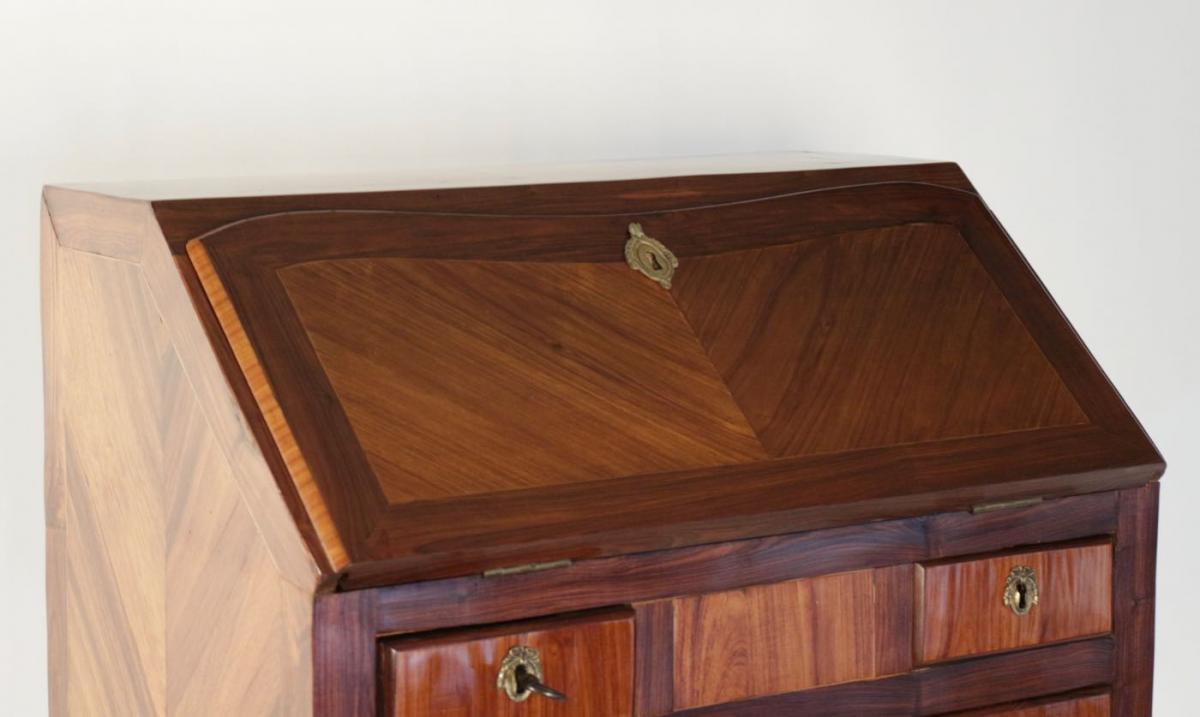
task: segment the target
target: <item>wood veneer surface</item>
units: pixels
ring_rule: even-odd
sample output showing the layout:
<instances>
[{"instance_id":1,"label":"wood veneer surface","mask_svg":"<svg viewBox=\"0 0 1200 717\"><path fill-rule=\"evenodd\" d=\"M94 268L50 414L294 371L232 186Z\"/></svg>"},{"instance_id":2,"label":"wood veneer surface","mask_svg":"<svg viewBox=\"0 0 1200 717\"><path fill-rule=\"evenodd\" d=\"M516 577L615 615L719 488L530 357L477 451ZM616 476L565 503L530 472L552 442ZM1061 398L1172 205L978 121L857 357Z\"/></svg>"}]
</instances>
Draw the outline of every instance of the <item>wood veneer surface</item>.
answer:
<instances>
[{"instance_id":1,"label":"wood veneer surface","mask_svg":"<svg viewBox=\"0 0 1200 717\"><path fill-rule=\"evenodd\" d=\"M920 571L919 588L922 598L918 610L918 660L928 663L976 654L1012 649L1107 633L1112 629L1113 560L1112 544L1107 543L1012 554L1000 557L958 561L924 566ZM1027 614L1018 615L1003 604L1004 587L1010 571L1019 565L1034 569L1040 600Z\"/></svg>"},{"instance_id":2,"label":"wood veneer surface","mask_svg":"<svg viewBox=\"0 0 1200 717\"><path fill-rule=\"evenodd\" d=\"M60 242L49 210L43 216L44 319L46 328L48 589L51 714L126 715L311 714L311 592L294 584L278 563L238 484L236 473L199 398L181 350L162 318L138 234L100 231L101 242L93 247L76 235L70 247ZM88 224L81 219L66 225L78 233ZM119 252L123 258L105 256L88 249ZM304 550L296 535L291 550Z\"/></svg>"},{"instance_id":3,"label":"wood veneer surface","mask_svg":"<svg viewBox=\"0 0 1200 717\"><path fill-rule=\"evenodd\" d=\"M772 714L794 708L829 714L936 714L1112 683L1114 715L1148 715L1152 668L1156 483L1163 461L961 172L951 164L541 186L160 202L155 204L47 187L43 229L46 384L47 541L52 714L374 713L380 636L629 602L674 633L674 596L1019 545L1116 532L1113 636L941 664L915 672L700 708L696 714ZM281 276L310 262L397 261L621 266L610 243L635 219L668 241L686 263L740 276L737 261L756 254L793 259L774 294L795 297L797 276L836 298L842 290L829 266L852 264L859 245L885 253L897 237L933 239L920 248L947 279L919 291L979 291L981 315L1048 400L1027 406L1029 423L916 401L922 413L952 415L949 423L894 419L848 430L833 443L917 437L914 442L767 460L399 503L369 481L373 466L293 305L288 297ZM228 314L245 321L247 355L288 355L298 363L260 377L295 435L286 457L218 315L217 282ZM590 558L561 571L483 580L477 576L316 595L315 581L360 588L561 557ZM673 704L673 655L660 640L638 636L637 651L662 656L672 675L640 664L639 710L658 715ZM790 450L782 429L802 416L728 392L765 452ZM732 352L785 364L795 359L759 347L700 301L690 309L719 329L699 343L706 355ZM1009 513L912 517L1012 497L1070 495L1123 488L1115 516L1107 494L1068 499ZM927 385L916 363L912 385L888 367L872 367L902 404ZM900 602L875 614L876 634L912 634ZM183 255L184 243L202 234L213 253L207 267ZM878 666L882 675L905 667L912 654L896 642ZM876 587L912 583L901 566L876 570ZM1001 310L1006 304L1038 351L1029 352ZM806 242L839 248L824 254L789 251ZM957 437L950 422L998 434ZM942 236L955 235L969 251L955 254ZM772 313L761 303L749 313L769 325ZM493 231L498 213L521 231ZM873 237L853 247L837 247L846 235ZM313 469L309 482L296 480L293 463ZM144 518L129 522L129 505L146 509ZM733 373L713 359L713 376ZM681 282L669 298L683 307ZM311 439L325 433L334 452ZM710 209L733 221L712 223ZM1002 389L987 400L1010 400Z\"/></svg>"},{"instance_id":4,"label":"wood veneer surface","mask_svg":"<svg viewBox=\"0 0 1200 717\"><path fill-rule=\"evenodd\" d=\"M897 625L881 617L899 611L893 605L907 606L911 582L880 580L872 569L675 599L674 604L674 708L692 708L840 683L877 678L890 671L905 672L909 664L883 664L885 654L910 653L907 625Z\"/></svg>"},{"instance_id":5,"label":"wood veneer surface","mask_svg":"<svg viewBox=\"0 0 1200 717\"><path fill-rule=\"evenodd\" d=\"M312 584L322 569L329 569L322 551L312 551L312 525L294 498L295 487L282 472L273 470L271 446L259 446L257 413L245 413L254 403L239 393L244 380L232 363L225 340L214 341L220 332L188 260L173 254L149 203L46 186L43 193L48 223L58 246L99 258L115 259L137 265L146 285L145 300L153 305L198 402L229 465L239 491L281 575L292 584L304 588Z\"/></svg>"},{"instance_id":6,"label":"wood veneer surface","mask_svg":"<svg viewBox=\"0 0 1200 717\"><path fill-rule=\"evenodd\" d=\"M1110 717L1111 700L1109 694L1098 694L1070 699L1060 699L1042 700L1035 704L1031 704L974 711L958 714L954 717Z\"/></svg>"},{"instance_id":7,"label":"wood veneer surface","mask_svg":"<svg viewBox=\"0 0 1200 717\"><path fill-rule=\"evenodd\" d=\"M388 501L397 503L761 460L778 457L1085 423L1087 419L957 232L947 226L918 226L690 259L670 295L621 264L557 264L387 259L326 260L285 267L278 274ZM866 402L880 407L872 411L853 410Z\"/></svg>"},{"instance_id":8,"label":"wood veneer surface","mask_svg":"<svg viewBox=\"0 0 1200 717\"><path fill-rule=\"evenodd\" d=\"M1112 679L1113 644L1109 638L1098 638L1015 653L1000 654L939 664L892 677L821 687L773 696L678 711L680 717L778 717L782 715L820 715L824 717L923 717L957 715L964 711L1020 703L1031 696L1069 693L1103 684Z\"/></svg>"},{"instance_id":9,"label":"wood veneer surface","mask_svg":"<svg viewBox=\"0 0 1200 717\"><path fill-rule=\"evenodd\" d=\"M892 612L879 612L877 635L912 635L912 563L967 552L991 552L1016 544L1060 542L1115 532L1117 525L1117 495L1106 493L1048 501L1009 510L980 513L960 512L825 530L586 561L558 569L496 577L475 576L321 595L317 602L318 621L325 626L317 647L324 673L322 696L352 713L347 705L373 701L376 678L375 664L370 658L377 633L415 633L456 625L490 623L617 604L634 604L638 613L638 714L647 717L670 713L673 700L674 596L729 591L748 585L767 584L870 568L882 564L900 564L876 572L877 590L899 593ZM912 661L912 650L896 640L884 640L898 650L880 652L879 670L885 674L905 669ZM992 703L1020 700L1019 691L992 699ZM1071 682L1065 679L1054 692L1092 684ZM880 587L886 580L903 587ZM1106 655L1106 671L1111 671L1111 655Z\"/></svg>"},{"instance_id":10,"label":"wood veneer surface","mask_svg":"<svg viewBox=\"0 0 1200 717\"><path fill-rule=\"evenodd\" d=\"M489 183L486 176L449 183L423 183L419 178L385 179L371 186L299 178L306 186L293 189L275 184L204 187L171 186L160 189L116 186L81 188L85 192L150 201L171 250L182 255L189 240L232 224L269 214L337 210L456 212L476 212L496 215L599 214L685 209L706 204L744 201L766 196L832 186L850 186L882 182L914 182L972 192L973 187L958 165L947 162L895 162L885 157L879 164L863 164L861 157L834 163L812 162L806 153L776 153L764 164L757 155L752 162L737 168L717 157L686 162L687 166L670 161L643 162L637 174L611 175L593 166L573 168L571 175L548 176L540 171L506 172L501 183ZM705 171L710 159L724 166L716 171ZM527 181L513 181L522 174Z\"/></svg>"},{"instance_id":11,"label":"wood veneer surface","mask_svg":"<svg viewBox=\"0 0 1200 717\"><path fill-rule=\"evenodd\" d=\"M911 225L751 250L691 258L679 271L673 293L754 429L773 457L794 456L1085 423L1089 421L961 236L951 225Z\"/></svg>"},{"instance_id":12,"label":"wood veneer surface","mask_svg":"<svg viewBox=\"0 0 1200 717\"><path fill-rule=\"evenodd\" d=\"M1058 481L1037 489L1052 494L1121 487L1136 475L1153 476L1157 457L986 210L969 192L929 185L885 183L809 190L731 203L644 214L501 215L380 210L283 213L235 222L190 243L190 256L331 566L401 579L430 578L519 563L667 547L677 539L657 527L689 524L690 540L702 542L857 521L843 506L871 495L884 515L959 507L979 498L1029 493L1024 478ZM670 294L625 269L620 252L632 219L670 246L682 262Z\"/></svg>"},{"instance_id":13,"label":"wood veneer surface","mask_svg":"<svg viewBox=\"0 0 1200 717\"><path fill-rule=\"evenodd\" d=\"M388 501L398 503L759 460L768 457L669 295L622 264L553 264L423 260L378 258L312 262L284 268L278 274Z\"/></svg>"},{"instance_id":14,"label":"wood veneer surface","mask_svg":"<svg viewBox=\"0 0 1200 717\"><path fill-rule=\"evenodd\" d=\"M481 715L505 717L630 717L633 703L633 617L627 610L574 620L556 620L546 624L486 630L483 634L468 631L423 641L418 638L392 641L384 645L385 714L398 716L425 715L432 717L474 717ZM535 695L522 702L514 702L495 684L501 663L510 649L521 644L538 650L544 671L544 683L567 694L566 701L554 701Z\"/></svg>"},{"instance_id":15,"label":"wood veneer surface","mask_svg":"<svg viewBox=\"0 0 1200 717\"><path fill-rule=\"evenodd\" d=\"M1156 563L1158 528L1159 483L1152 483L1119 492L1117 526L1115 533L1113 627L1117 647L1114 663L1116 672L1112 694L1113 714L1117 717L1137 717L1152 713L1156 587Z\"/></svg>"}]
</instances>

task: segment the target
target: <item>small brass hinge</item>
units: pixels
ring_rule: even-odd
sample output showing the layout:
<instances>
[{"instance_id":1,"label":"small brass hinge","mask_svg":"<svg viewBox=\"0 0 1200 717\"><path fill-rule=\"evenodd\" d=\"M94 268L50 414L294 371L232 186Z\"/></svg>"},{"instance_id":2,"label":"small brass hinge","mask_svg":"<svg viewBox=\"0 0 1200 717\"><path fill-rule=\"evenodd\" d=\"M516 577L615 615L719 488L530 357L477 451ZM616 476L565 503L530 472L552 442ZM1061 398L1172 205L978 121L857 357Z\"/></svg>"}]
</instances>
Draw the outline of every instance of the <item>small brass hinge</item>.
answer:
<instances>
[{"instance_id":1,"label":"small brass hinge","mask_svg":"<svg viewBox=\"0 0 1200 717\"><path fill-rule=\"evenodd\" d=\"M1040 504L1044 500L1041 496L1037 497L997 502L977 504L971 507L970 511L975 514L1027 507Z\"/></svg>"},{"instance_id":2,"label":"small brass hinge","mask_svg":"<svg viewBox=\"0 0 1200 717\"><path fill-rule=\"evenodd\" d=\"M490 569L483 572L483 577L487 578L541 571L568 567L572 565L573 561L568 559L548 562L540 562L508 567Z\"/></svg>"}]
</instances>

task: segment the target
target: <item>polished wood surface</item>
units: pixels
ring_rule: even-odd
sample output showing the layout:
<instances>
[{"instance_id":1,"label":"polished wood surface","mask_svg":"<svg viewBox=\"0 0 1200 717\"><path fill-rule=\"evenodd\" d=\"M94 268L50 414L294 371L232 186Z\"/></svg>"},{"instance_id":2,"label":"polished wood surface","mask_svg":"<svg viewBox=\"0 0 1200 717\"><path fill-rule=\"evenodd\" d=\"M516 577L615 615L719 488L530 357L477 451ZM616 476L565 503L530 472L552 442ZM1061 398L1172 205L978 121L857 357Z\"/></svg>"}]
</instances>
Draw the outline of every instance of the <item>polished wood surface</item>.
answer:
<instances>
[{"instance_id":1,"label":"polished wood surface","mask_svg":"<svg viewBox=\"0 0 1200 717\"><path fill-rule=\"evenodd\" d=\"M574 610L634 603L639 621L649 615L654 635L639 634L639 653L657 656L653 663L639 664L638 704L646 716L668 714L673 700L673 612L646 608L658 601L672 606L674 597L722 591L888 565L895 566L876 578L906 580L902 571L915 562L968 552L995 551L1020 544L1060 542L1117 532L1117 495L1105 493L1042 502L1034 505L984 513L956 512L794 534L584 561L557 569L495 577L475 576L318 595L314 620L323 627L314 632L319 703L332 714L358 714L362 704L373 704L376 687L375 652L377 635L424 632L452 626L494 623ZM905 610L880 616L881 623L898 624ZM912 660L912 651L890 657L894 664ZM1073 684L1058 691L1084 686Z\"/></svg>"},{"instance_id":2,"label":"polished wood surface","mask_svg":"<svg viewBox=\"0 0 1200 717\"><path fill-rule=\"evenodd\" d=\"M911 590L911 585L876 580L876 571L865 570L676 599L674 606L674 705L678 710L884 676L876 656L883 652L908 652L909 635L897 630L889 634L879 617ZM896 672L906 671L910 665L892 665Z\"/></svg>"},{"instance_id":3,"label":"polished wood surface","mask_svg":"<svg viewBox=\"0 0 1200 717\"><path fill-rule=\"evenodd\" d=\"M706 204L696 195L688 209L630 214L503 215L386 210L302 211L246 218L191 241L190 255L253 395L330 563L352 574L367 571L394 580L427 579L516 564L668 547L678 539L665 528L687 525L690 539L705 542L855 522L865 494L875 499L874 518L962 507L983 499L1107 490L1144 482L1161 470L1157 455L977 197L956 188L886 183L808 190L728 204ZM638 295L620 254L631 220L667 243L682 261L671 298ZM583 431L611 449L564 452ZM682 460L683 444L699 439L710 446L701 454ZM626 426L612 422L611 406L632 406ZM700 406L716 408L707 423L694 413ZM488 399L466 410L469 392ZM746 286L736 302L720 292ZM652 414L659 424L650 438L644 429ZM411 436L390 428L411 424ZM545 381L555 392L531 390Z\"/></svg>"},{"instance_id":4,"label":"polished wood surface","mask_svg":"<svg viewBox=\"0 0 1200 717\"><path fill-rule=\"evenodd\" d=\"M620 264L555 264L379 259L310 262L280 269L278 275L386 498L392 504L683 469L749 462L778 457L1087 423L1086 418L959 235L947 227L919 226L691 259L680 273L672 296ZM886 410L853 411L864 402L881 403ZM245 370L259 376L259 363L249 358Z\"/></svg>"},{"instance_id":5,"label":"polished wood surface","mask_svg":"<svg viewBox=\"0 0 1200 717\"><path fill-rule=\"evenodd\" d=\"M283 578L302 589L308 589L329 567L320 551L312 551L311 527L298 501L291 500L294 487L283 472L272 469L273 450L263 450L257 437L258 420L244 412L253 403L237 392L243 381L239 370L236 381L230 381L231 356L226 360L226 343L211 341L220 329L197 282L192 284L192 265L183 257L172 254L149 204L46 186L42 197L59 245L96 257L137 262L146 285L145 299L154 305L189 383L237 482L238 490Z\"/></svg>"},{"instance_id":6,"label":"polished wood surface","mask_svg":"<svg viewBox=\"0 0 1200 717\"><path fill-rule=\"evenodd\" d=\"M384 706L421 713L430 695L480 683L497 696L488 668L444 669L433 679L401 681L434 663L412 659L400 676L381 671L389 655L456 654L514 635L564 634L613 623L619 640L554 640L550 651L598 648L619 656L584 676L588 707L601 715L928 715L1037 708L1109 695L1112 715L1150 714L1157 483L1163 460L961 171L952 164L784 168L768 173L366 193L146 201L47 187L42 224L45 370L47 575L51 714L199 714L376 715ZM1076 576L1110 570L1109 626L1066 629L1099 618L1107 598L1092 589L1028 643L998 648L981 613L944 616L992 652L928 662L929 575L956 563L1098 548L1112 551ZM620 254L629 223L637 221L681 258L669 292L627 269ZM529 572L483 572L551 561ZM930 649L958 649L943 635Z\"/></svg>"},{"instance_id":7,"label":"polished wood surface","mask_svg":"<svg viewBox=\"0 0 1200 717\"><path fill-rule=\"evenodd\" d=\"M683 717L778 717L782 715L819 715L823 717L925 717L955 714L968 710L1024 700L1033 695L1060 694L1093 687L1112 680L1113 644L1108 637L1020 652L996 655L939 664L897 676L818 688L775 696L710 706L673 713Z\"/></svg>"},{"instance_id":8,"label":"polished wood surface","mask_svg":"<svg viewBox=\"0 0 1200 717\"><path fill-rule=\"evenodd\" d=\"M56 335L60 328L58 317L58 264L59 240L50 219L49 212L43 202L40 218L40 302L43 356L44 484L45 555L47 614L48 713L56 717L67 713L69 669L65 669L68 657L68 610L69 571L67 563L68 524L66 496L64 443L61 425L62 413L59 401L59 367L61 360L58 356Z\"/></svg>"},{"instance_id":9,"label":"polished wood surface","mask_svg":"<svg viewBox=\"0 0 1200 717\"><path fill-rule=\"evenodd\" d=\"M496 627L482 630L448 634L429 639L407 638L386 642L382 648L385 687L384 714L397 716L424 715L431 717L471 717L482 715L525 717L629 717L632 713L633 691L633 618L627 610L576 618L562 618L548 622ZM522 702L514 702L495 684L501 663L510 648L520 645L535 648L540 654L546 684L568 695L566 701L553 701L535 694Z\"/></svg>"},{"instance_id":10,"label":"polished wood surface","mask_svg":"<svg viewBox=\"0 0 1200 717\"><path fill-rule=\"evenodd\" d=\"M986 551L999 551L1017 544L1041 544L1114 533L1117 528L1117 507L1112 493L1050 501L1040 505L991 513L950 513L801 533L583 561L559 568L505 576L472 576L383 587L373 591L378 619L387 632L421 632L458 624L491 623L571 610L734 590L743 586L762 585L884 566L902 566L957 553L952 546L961 541ZM997 529L996 524L1006 519L1014 525L1012 530ZM456 599L469 594L471 601Z\"/></svg>"},{"instance_id":11,"label":"polished wood surface","mask_svg":"<svg viewBox=\"0 0 1200 717\"><path fill-rule=\"evenodd\" d=\"M1159 484L1153 483L1137 488L1119 492L1117 524L1115 532L1113 630L1117 643L1112 709L1114 717L1137 717L1152 713L1155 631L1156 563L1158 528Z\"/></svg>"},{"instance_id":12,"label":"polished wood surface","mask_svg":"<svg viewBox=\"0 0 1200 717\"><path fill-rule=\"evenodd\" d=\"M674 705L675 600L665 599L635 604L635 652L634 717L656 717L670 713Z\"/></svg>"},{"instance_id":13,"label":"polished wood surface","mask_svg":"<svg viewBox=\"0 0 1200 717\"><path fill-rule=\"evenodd\" d=\"M692 258L678 273L673 291L682 310L768 451L776 458L1087 423L1087 419L960 234L948 225L908 225L792 244Z\"/></svg>"},{"instance_id":14,"label":"polished wood surface","mask_svg":"<svg viewBox=\"0 0 1200 717\"><path fill-rule=\"evenodd\" d=\"M390 259L311 262L281 269L279 276L388 501L392 504L758 460L767 456L669 295L622 264L548 264Z\"/></svg>"},{"instance_id":15,"label":"polished wood surface","mask_svg":"<svg viewBox=\"0 0 1200 717\"><path fill-rule=\"evenodd\" d=\"M836 185L845 186L883 182L921 183L973 192L972 184L957 165L947 162L895 162L893 157L864 166L859 157L837 162L838 167L811 161L807 153L759 153L738 167L714 157L642 162L637 171L629 171L606 162L568 169L571 175L543 172L544 166L505 172L503 177L449 178L443 182L424 183L418 178L383 179L383 184L364 186L334 178L289 177L281 184L245 178L229 184L201 187L82 187L85 192L150 201L171 249L182 255L187 241L235 223L269 214L347 209L363 211L405 211L447 213L478 212L496 215L609 214L637 211L665 211L683 209L709 203L727 203ZM715 164L724 165L714 172L703 166ZM648 171L650 165L658 165L661 171Z\"/></svg>"},{"instance_id":16,"label":"polished wood surface","mask_svg":"<svg viewBox=\"0 0 1200 717\"><path fill-rule=\"evenodd\" d=\"M1109 717L1111 700L1107 693L1069 699L1053 699L1040 701L1035 703L960 713L957 717Z\"/></svg>"},{"instance_id":17,"label":"polished wood surface","mask_svg":"<svg viewBox=\"0 0 1200 717\"><path fill-rule=\"evenodd\" d=\"M245 377L245 383L257 406L258 413L269 434L280 448L279 457L292 479L296 492L323 548L323 557L334 570L344 567L350 561L341 536L332 526L326 503L317 492L309 467L296 443L289 423L280 406L268 377L263 369L259 353L245 338L245 330L213 271L202 246L196 244L192 256L196 279L207 292L213 314L230 340L232 350Z\"/></svg>"},{"instance_id":18,"label":"polished wood surface","mask_svg":"<svg viewBox=\"0 0 1200 717\"><path fill-rule=\"evenodd\" d=\"M51 715L309 714L311 599L316 576L312 561L295 563L298 575L286 575L288 557L279 563L255 519L205 411L183 357L189 349L176 344L154 295L151 266L140 234L130 232L132 208L123 205L114 215L119 226L98 225L98 242L90 245L87 216L94 198L79 206L57 196L70 246L61 241L49 206L43 213L43 307L46 331L47 560L50 630ZM290 551L305 550L293 525L292 531ZM307 590L291 582L308 570Z\"/></svg>"},{"instance_id":19,"label":"polished wood surface","mask_svg":"<svg viewBox=\"0 0 1200 717\"><path fill-rule=\"evenodd\" d=\"M918 571L917 660L926 663L1107 633L1112 629L1113 559L1112 545L1107 542L1042 551L1013 553L997 557L923 565ZM1024 615L1018 615L1002 603L1006 580L1011 570L1019 565L1034 569L1040 601Z\"/></svg>"}]
</instances>

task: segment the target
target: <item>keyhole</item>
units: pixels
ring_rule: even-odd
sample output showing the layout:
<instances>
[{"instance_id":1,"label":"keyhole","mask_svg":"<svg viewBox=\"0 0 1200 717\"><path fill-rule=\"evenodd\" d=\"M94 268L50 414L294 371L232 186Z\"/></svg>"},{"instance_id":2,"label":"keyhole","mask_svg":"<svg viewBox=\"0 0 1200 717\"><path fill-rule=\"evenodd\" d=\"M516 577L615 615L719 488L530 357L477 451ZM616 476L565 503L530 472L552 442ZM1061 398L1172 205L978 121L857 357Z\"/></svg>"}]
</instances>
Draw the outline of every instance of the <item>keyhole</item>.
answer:
<instances>
[{"instance_id":1,"label":"keyhole","mask_svg":"<svg viewBox=\"0 0 1200 717\"><path fill-rule=\"evenodd\" d=\"M522 694L528 691L529 687L529 683L533 677L524 665L518 665L515 670L516 683L518 687L518 695Z\"/></svg>"},{"instance_id":2,"label":"keyhole","mask_svg":"<svg viewBox=\"0 0 1200 717\"><path fill-rule=\"evenodd\" d=\"M649 254L650 260L653 270L657 272L662 270L662 266L660 263L657 255L653 253Z\"/></svg>"},{"instance_id":3,"label":"keyhole","mask_svg":"<svg viewBox=\"0 0 1200 717\"><path fill-rule=\"evenodd\" d=\"M1019 616L1028 614L1033 607L1039 603L1038 585L1033 569L1026 566L1018 566L1013 568L1005 582L1003 604Z\"/></svg>"}]
</instances>

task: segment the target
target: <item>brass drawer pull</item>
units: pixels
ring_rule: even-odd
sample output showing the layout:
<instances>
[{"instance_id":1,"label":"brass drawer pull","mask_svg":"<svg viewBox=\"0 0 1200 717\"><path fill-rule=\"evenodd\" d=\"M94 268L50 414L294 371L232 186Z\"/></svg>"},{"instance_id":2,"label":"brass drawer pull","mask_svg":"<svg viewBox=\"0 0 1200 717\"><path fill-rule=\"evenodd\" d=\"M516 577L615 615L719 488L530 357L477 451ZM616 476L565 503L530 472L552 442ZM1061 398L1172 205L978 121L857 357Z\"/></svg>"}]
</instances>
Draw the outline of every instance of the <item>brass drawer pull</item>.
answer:
<instances>
[{"instance_id":1,"label":"brass drawer pull","mask_svg":"<svg viewBox=\"0 0 1200 717\"><path fill-rule=\"evenodd\" d=\"M1010 572L1006 580L1003 598L1003 603L1017 615L1022 616L1028 614L1038 603L1039 598L1036 574L1032 567L1025 566L1015 566Z\"/></svg>"},{"instance_id":2,"label":"brass drawer pull","mask_svg":"<svg viewBox=\"0 0 1200 717\"><path fill-rule=\"evenodd\" d=\"M556 700L567 700L567 695L542 683L544 676L539 654L536 649L521 645L512 647L502 662L497 679L497 689L503 689L512 702L521 702L527 699L534 693L546 698Z\"/></svg>"}]
</instances>

